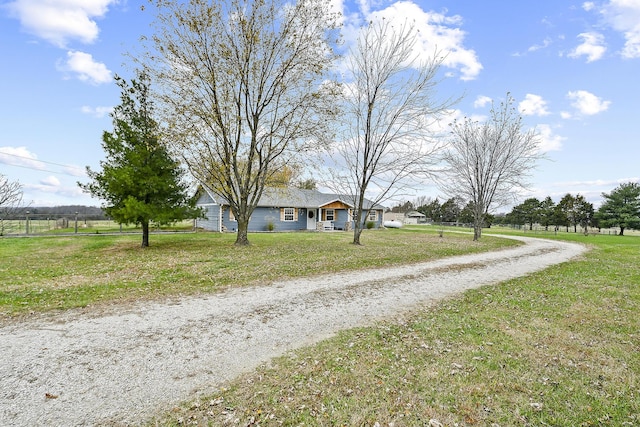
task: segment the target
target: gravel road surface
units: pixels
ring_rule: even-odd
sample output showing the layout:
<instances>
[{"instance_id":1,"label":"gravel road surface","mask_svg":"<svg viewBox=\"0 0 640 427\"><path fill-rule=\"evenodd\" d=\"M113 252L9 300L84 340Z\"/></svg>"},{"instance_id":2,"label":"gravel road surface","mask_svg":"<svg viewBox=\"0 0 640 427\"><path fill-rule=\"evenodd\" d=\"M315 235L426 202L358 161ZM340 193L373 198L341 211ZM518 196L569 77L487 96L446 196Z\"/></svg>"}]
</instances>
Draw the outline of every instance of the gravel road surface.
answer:
<instances>
[{"instance_id":1,"label":"gravel road surface","mask_svg":"<svg viewBox=\"0 0 640 427\"><path fill-rule=\"evenodd\" d=\"M518 277L573 258L584 252L586 247L572 243L517 237L527 245L495 252L462 256L407 266L353 272L278 282L268 286L234 289L214 295L116 308L98 313L77 311L20 322L11 322L0 327L0 426L54 426L133 425L143 423L153 415L200 394L213 392L223 383L287 351L319 341L343 329L364 325L469 289Z\"/></svg>"}]
</instances>

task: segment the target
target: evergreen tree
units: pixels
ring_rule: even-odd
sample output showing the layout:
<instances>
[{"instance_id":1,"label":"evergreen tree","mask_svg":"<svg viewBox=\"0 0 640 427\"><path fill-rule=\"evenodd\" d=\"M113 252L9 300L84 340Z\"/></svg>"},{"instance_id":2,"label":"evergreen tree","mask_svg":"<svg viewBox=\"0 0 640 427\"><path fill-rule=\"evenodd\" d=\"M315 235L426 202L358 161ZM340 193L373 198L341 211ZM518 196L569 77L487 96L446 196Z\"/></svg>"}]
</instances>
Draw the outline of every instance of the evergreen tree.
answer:
<instances>
[{"instance_id":1,"label":"evergreen tree","mask_svg":"<svg viewBox=\"0 0 640 427\"><path fill-rule=\"evenodd\" d=\"M628 228L632 229L636 229L640 228L640 185L636 183L631 182L620 185L609 194L605 193L601 194L605 200L598 211L598 221L600 226L605 227L614 227L616 226L620 228L620 235L624 235L624 230Z\"/></svg>"},{"instance_id":2,"label":"evergreen tree","mask_svg":"<svg viewBox=\"0 0 640 427\"><path fill-rule=\"evenodd\" d=\"M518 206L520 215L524 223L528 225L529 230L533 230L533 224L539 222L540 216L541 202L536 198L527 198L523 203Z\"/></svg>"},{"instance_id":3,"label":"evergreen tree","mask_svg":"<svg viewBox=\"0 0 640 427\"><path fill-rule=\"evenodd\" d=\"M548 229L549 225L554 224L555 216L555 205L553 201L549 195L540 203L540 218L539 220L541 225L544 226L546 232Z\"/></svg>"},{"instance_id":4,"label":"evergreen tree","mask_svg":"<svg viewBox=\"0 0 640 427\"><path fill-rule=\"evenodd\" d=\"M183 180L183 172L176 161L172 159L164 145L159 140L159 127L153 116L153 104L150 98L149 80L145 73L138 72L137 80L132 80L130 85L123 79L116 76L116 83L121 89L121 104L115 108L111 115L113 119L113 132L104 131L102 139L106 160L100 162L102 172L93 171L87 166L87 172L92 182L78 185L85 191L103 200L103 208L108 216L122 224L134 223L142 227L142 247L149 247L149 225L151 221L158 224L165 224L197 216L198 212L194 207L195 200L188 200L187 187Z\"/></svg>"}]
</instances>

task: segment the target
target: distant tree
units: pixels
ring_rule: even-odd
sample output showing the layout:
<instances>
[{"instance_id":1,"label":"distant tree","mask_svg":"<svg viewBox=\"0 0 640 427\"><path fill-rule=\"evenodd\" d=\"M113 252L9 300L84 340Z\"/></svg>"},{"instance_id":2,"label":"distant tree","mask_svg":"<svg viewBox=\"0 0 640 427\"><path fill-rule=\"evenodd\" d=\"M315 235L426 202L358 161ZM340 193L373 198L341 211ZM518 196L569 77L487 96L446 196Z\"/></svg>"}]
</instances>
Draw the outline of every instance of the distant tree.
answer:
<instances>
[{"instance_id":1,"label":"distant tree","mask_svg":"<svg viewBox=\"0 0 640 427\"><path fill-rule=\"evenodd\" d=\"M509 214L502 212L497 214L496 214L493 219L493 224L504 225L508 225L509 221L507 215Z\"/></svg>"},{"instance_id":2,"label":"distant tree","mask_svg":"<svg viewBox=\"0 0 640 427\"><path fill-rule=\"evenodd\" d=\"M549 226L553 224L555 225L554 219L555 209L555 204L549 195L540 203L540 208L539 221L541 225L545 227L545 231L548 231Z\"/></svg>"},{"instance_id":3,"label":"distant tree","mask_svg":"<svg viewBox=\"0 0 640 427\"><path fill-rule=\"evenodd\" d=\"M523 221L529 226L529 230L533 230L533 224L538 222L540 218L540 212L541 202L536 198L527 198L523 203L519 205L519 213Z\"/></svg>"},{"instance_id":4,"label":"distant tree","mask_svg":"<svg viewBox=\"0 0 640 427\"><path fill-rule=\"evenodd\" d=\"M460 213L464 205L464 200L459 197L452 197L442 204L441 209L441 221L444 222L456 223L459 221Z\"/></svg>"},{"instance_id":5,"label":"distant tree","mask_svg":"<svg viewBox=\"0 0 640 427\"><path fill-rule=\"evenodd\" d=\"M308 179L299 180L295 182L295 187L306 190L317 190L318 186L316 180L312 178L306 178Z\"/></svg>"},{"instance_id":6,"label":"distant tree","mask_svg":"<svg viewBox=\"0 0 640 427\"><path fill-rule=\"evenodd\" d=\"M398 213L406 213L412 210L414 210L414 206L412 202L410 201L403 201L405 202L400 202L391 208L391 212Z\"/></svg>"},{"instance_id":7,"label":"distant tree","mask_svg":"<svg viewBox=\"0 0 640 427\"><path fill-rule=\"evenodd\" d=\"M417 208L418 211L422 213L428 218L435 222L441 222L442 218L442 212L441 205L437 197L435 199L428 201L422 205Z\"/></svg>"},{"instance_id":8,"label":"distant tree","mask_svg":"<svg viewBox=\"0 0 640 427\"><path fill-rule=\"evenodd\" d=\"M611 193L602 193L604 201L598 210L597 214L599 225L603 227L620 227L620 235L624 234L625 229L640 229L640 185L632 182L622 184L614 189Z\"/></svg>"},{"instance_id":9,"label":"distant tree","mask_svg":"<svg viewBox=\"0 0 640 427\"><path fill-rule=\"evenodd\" d=\"M569 227L572 223L573 206L575 202L575 197L569 193L565 194L556 205L554 209L554 217L556 228L557 230L560 227L566 227L566 232L569 232Z\"/></svg>"},{"instance_id":10,"label":"distant tree","mask_svg":"<svg viewBox=\"0 0 640 427\"><path fill-rule=\"evenodd\" d=\"M17 181L11 181L0 173L0 236L4 234L4 220L13 215L16 209L19 208L22 202L23 192L21 184Z\"/></svg>"},{"instance_id":11,"label":"distant tree","mask_svg":"<svg viewBox=\"0 0 640 427\"><path fill-rule=\"evenodd\" d=\"M557 225L562 225L567 227L567 233L569 226L573 226L575 232L577 233L577 227L579 225L586 229L593 219L594 212L593 205L587 201L581 194L574 196L568 193L560 201L556 207L555 213L557 222Z\"/></svg>"},{"instance_id":12,"label":"distant tree","mask_svg":"<svg viewBox=\"0 0 640 427\"><path fill-rule=\"evenodd\" d=\"M556 215L558 226L565 226L568 233L569 231L569 226L577 224L577 219L575 207L576 202L576 198L572 194L568 193L559 201L556 207Z\"/></svg>"},{"instance_id":13,"label":"distant tree","mask_svg":"<svg viewBox=\"0 0 640 427\"><path fill-rule=\"evenodd\" d=\"M442 157L447 168L440 181L441 186L446 193L460 196L474 203L474 241L480 238L486 215L493 209L513 200L513 189L526 187L525 179L543 154L539 151L540 140L534 131L524 131L521 115L517 112L512 96L507 93L507 99L497 108L493 107L487 122L481 123L469 118L451 123L451 137L449 141L449 148Z\"/></svg>"},{"instance_id":14,"label":"distant tree","mask_svg":"<svg viewBox=\"0 0 640 427\"><path fill-rule=\"evenodd\" d=\"M415 210L418 210L418 208L424 205L425 205L431 201L431 198L427 196L423 195L416 197L412 202L413 205Z\"/></svg>"},{"instance_id":15,"label":"distant tree","mask_svg":"<svg viewBox=\"0 0 640 427\"><path fill-rule=\"evenodd\" d=\"M469 201L460 212L459 218L460 222L464 223L465 224L472 224L474 220L474 207L473 202Z\"/></svg>"},{"instance_id":16,"label":"distant tree","mask_svg":"<svg viewBox=\"0 0 640 427\"><path fill-rule=\"evenodd\" d=\"M93 171L87 166L87 173L93 182L79 185L83 190L104 201L103 208L107 215L119 223L134 223L142 226L142 247L149 247L149 225L151 221L160 224L164 224L188 218L195 218L199 214L187 193L188 188L182 179L183 173L178 163L171 158L165 147L160 143L158 125L153 116L153 104L149 97L149 80L145 74L139 72L136 79L132 80L130 85L122 78L116 76L116 83L121 89L121 104L115 107L112 115L114 132L103 132L102 143L106 159L100 162L102 172Z\"/></svg>"},{"instance_id":17,"label":"distant tree","mask_svg":"<svg viewBox=\"0 0 640 427\"><path fill-rule=\"evenodd\" d=\"M340 91L327 80L336 56L333 51L337 35L338 16L331 12L330 0L300 0L292 2L284 0L192 0L188 1L154 0L158 7L153 44L143 58L156 86L167 139L186 164L194 177L227 200L237 221L236 245L249 245L248 228L249 221L272 175L304 153L331 139L330 117L335 113L335 96Z\"/></svg>"},{"instance_id":18,"label":"distant tree","mask_svg":"<svg viewBox=\"0 0 640 427\"><path fill-rule=\"evenodd\" d=\"M586 234L589 225L591 225L594 217L594 209L593 204L587 201L584 196L578 194L575 199L574 204L574 214L576 225L580 225ZM573 230L577 233L577 227Z\"/></svg>"},{"instance_id":19,"label":"distant tree","mask_svg":"<svg viewBox=\"0 0 640 427\"><path fill-rule=\"evenodd\" d=\"M374 204L379 204L405 190L428 175L436 160L434 154L439 147L439 142L434 139L429 125L452 105L451 100L439 101L434 97L434 90L437 84L436 76L443 59L438 53L421 58L415 54L415 47L418 41L416 28L406 23L395 25L387 20L373 21L361 28L356 46L349 57L342 114L343 122L341 139L330 148L337 166L332 181L336 186L335 190L341 193L354 195L353 203L355 211L353 244L360 244L360 238L367 212L365 205L365 196Z\"/></svg>"}]
</instances>

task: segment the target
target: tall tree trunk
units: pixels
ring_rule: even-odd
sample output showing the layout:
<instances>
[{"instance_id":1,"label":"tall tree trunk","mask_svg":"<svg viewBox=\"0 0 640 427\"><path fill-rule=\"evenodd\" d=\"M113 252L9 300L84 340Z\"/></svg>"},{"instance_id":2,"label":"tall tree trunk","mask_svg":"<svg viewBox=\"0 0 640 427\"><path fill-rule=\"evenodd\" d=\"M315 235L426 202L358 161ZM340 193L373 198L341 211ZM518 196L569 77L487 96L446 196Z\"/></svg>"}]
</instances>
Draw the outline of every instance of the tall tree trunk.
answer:
<instances>
[{"instance_id":1,"label":"tall tree trunk","mask_svg":"<svg viewBox=\"0 0 640 427\"><path fill-rule=\"evenodd\" d=\"M142 240L141 247L148 247L149 245L149 221L147 220L143 220L142 223Z\"/></svg>"},{"instance_id":2,"label":"tall tree trunk","mask_svg":"<svg viewBox=\"0 0 640 427\"><path fill-rule=\"evenodd\" d=\"M624 230L626 228L621 226L620 229L620 231L619 235L622 236L623 236Z\"/></svg>"},{"instance_id":3,"label":"tall tree trunk","mask_svg":"<svg viewBox=\"0 0 640 427\"><path fill-rule=\"evenodd\" d=\"M235 243L236 246L247 246L250 244L248 238L248 225L249 221L248 218L237 218L238 229L237 230L237 237Z\"/></svg>"},{"instance_id":4,"label":"tall tree trunk","mask_svg":"<svg viewBox=\"0 0 640 427\"><path fill-rule=\"evenodd\" d=\"M356 210L356 216L354 219L354 235L353 244L357 245L361 245L360 241L360 237L362 232L363 226L363 216L364 198L365 191L367 187L367 183L364 179L360 184L360 186L357 203L355 208Z\"/></svg>"},{"instance_id":5,"label":"tall tree trunk","mask_svg":"<svg viewBox=\"0 0 640 427\"><path fill-rule=\"evenodd\" d=\"M482 225L480 224L474 224L474 235L473 239L474 241L478 241L481 237L482 231Z\"/></svg>"},{"instance_id":6,"label":"tall tree trunk","mask_svg":"<svg viewBox=\"0 0 640 427\"><path fill-rule=\"evenodd\" d=\"M354 221L356 223L354 226L354 236L353 241L352 243L356 245L361 245L360 241L360 237L362 232L362 228L359 224L358 226L357 223L358 222Z\"/></svg>"},{"instance_id":7,"label":"tall tree trunk","mask_svg":"<svg viewBox=\"0 0 640 427\"><path fill-rule=\"evenodd\" d=\"M478 241L481 237L482 232L482 228L485 218L484 210L479 202L474 208L474 216L473 221L474 235L473 240Z\"/></svg>"}]
</instances>

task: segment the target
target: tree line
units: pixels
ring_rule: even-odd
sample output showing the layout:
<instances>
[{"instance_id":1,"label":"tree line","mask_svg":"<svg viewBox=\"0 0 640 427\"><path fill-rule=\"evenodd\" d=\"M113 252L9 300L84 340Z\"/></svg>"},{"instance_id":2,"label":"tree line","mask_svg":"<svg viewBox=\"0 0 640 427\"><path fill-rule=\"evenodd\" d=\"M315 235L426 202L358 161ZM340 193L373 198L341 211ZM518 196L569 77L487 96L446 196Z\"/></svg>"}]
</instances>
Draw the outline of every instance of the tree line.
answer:
<instances>
[{"instance_id":1,"label":"tree line","mask_svg":"<svg viewBox=\"0 0 640 427\"><path fill-rule=\"evenodd\" d=\"M542 200L532 197L513 207L507 214L487 215L483 227L489 227L493 224L525 226L530 230L536 225L557 231L562 228L568 231L578 232L579 227L585 233L589 227L598 228L619 228L619 235L624 235L624 231L628 229L640 230L640 183L628 182L620 185L608 193L602 193L603 202L597 210L582 194L573 195L568 193L555 203L549 195ZM392 207L389 211L404 213L414 210L424 214L429 222L440 223L450 223L473 224L475 211L473 201L466 202L462 197L452 197L441 204L438 198L420 197L412 201L404 201Z\"/></svg>"},{"instance_id":2,"label":"tree line","mask_svg":"<svg viewBox=\"0 0 640 427\"><path fill-rule=\"evenodd\" d=\"M101 220L108 219L103 209L95 206L75 205L61 205L63 206L47 207L25 207L23 206L12 209L11 213L3 218L8 220L13 219L23 219L28 215L40 217L48 216L52 218L63 217L67 217L73 215L80 215L82 219L95 220Z\"/></svg>"},{"instance_id":3,"label":"tree line","mask_svg":"<svg viewBox=\"0 0 640 427\"><path fill-rule=\"evenodd\" d=\"M621 184L609 193L602 193L603 202L597 210L580 194L575 195L565 194L556 205L549 196L541 201L535 198L528 198L503 217L502 222L508 224L525 225L531 230L536 223L548 230L551 226L556 230L564 226L567 232L572 227L574 232L578 232L579 226L585 233L590 226L598 229L605 228L619 228L619 234L623 235L626 229L640 229L640 184L633 182Z\"/></svg>"}]
</instances>

